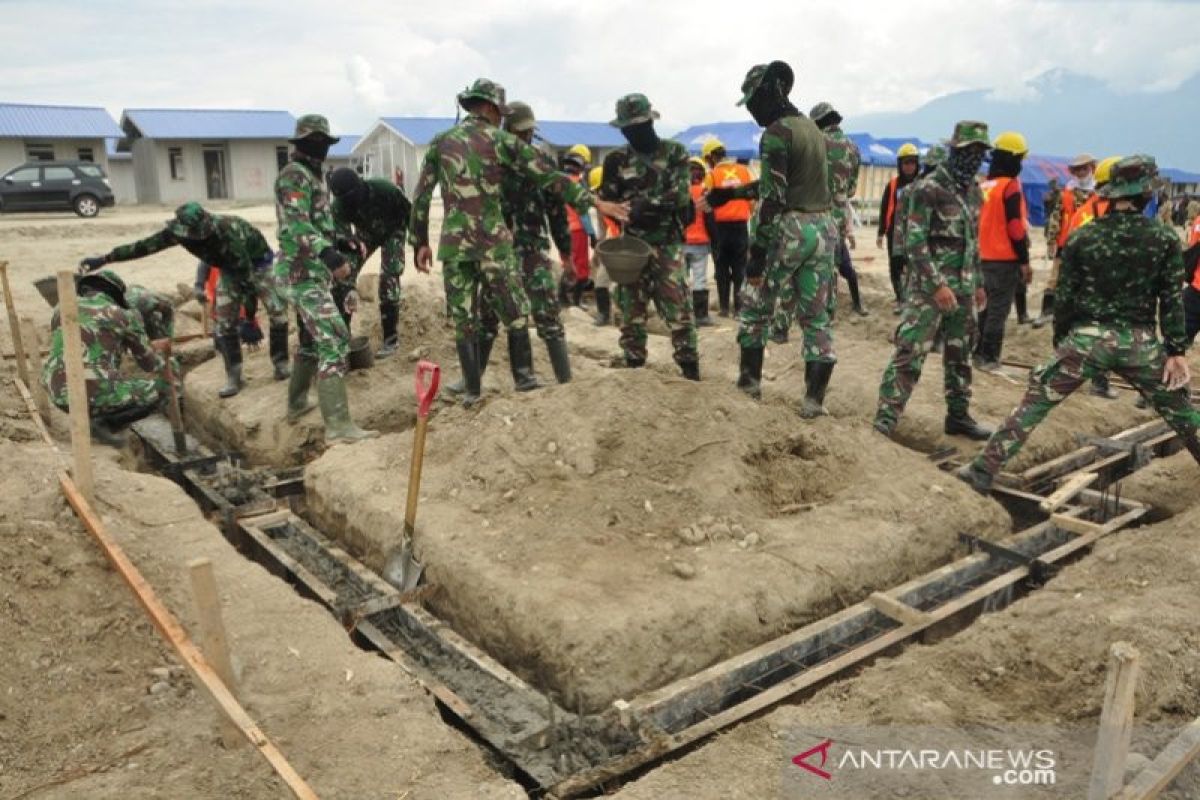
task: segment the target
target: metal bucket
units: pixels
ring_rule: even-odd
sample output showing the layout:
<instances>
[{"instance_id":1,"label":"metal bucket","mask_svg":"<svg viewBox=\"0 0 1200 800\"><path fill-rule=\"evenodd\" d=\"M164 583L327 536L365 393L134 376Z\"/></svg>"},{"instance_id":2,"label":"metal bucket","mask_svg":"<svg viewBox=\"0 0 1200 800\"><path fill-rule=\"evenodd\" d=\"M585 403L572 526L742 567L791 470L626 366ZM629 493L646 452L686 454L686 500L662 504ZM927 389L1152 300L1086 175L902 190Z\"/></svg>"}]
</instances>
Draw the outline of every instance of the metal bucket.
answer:
<instances>
[{"instance_id":1,"label":"metal bucket","mask_svg":"<svg viewBox=\"0 0 1200 800\"><path fill-rule=\"evenodd\" d=\"M59 301L57 276L47 276L34 281L34 286L46 302L52 307L56 307Z\"/></svg>"},{"instance_id":2,"label":"metal bucket","mask_svg":"<svg viewBox=\"0 0 1200 800\"><path fill-rule=\"evenodd\" d=\"M621 285L627 285L637 283L652 253L650 245L638 238L627 235L606 239L596 246L596 253L612 281Z\"/></svg>"},{"instance_id":3,"label":"metal bucket","mask_svg":"<svg viewBox=\"0 0 1200 800\"><path fill-rule=\"evenodd\" d=\"M350 370L356 370L367 369L373 366L374 356L370 346L370 339L366 336L354 336L350 341L348 364Z\"/></svg>"}]
</instances>

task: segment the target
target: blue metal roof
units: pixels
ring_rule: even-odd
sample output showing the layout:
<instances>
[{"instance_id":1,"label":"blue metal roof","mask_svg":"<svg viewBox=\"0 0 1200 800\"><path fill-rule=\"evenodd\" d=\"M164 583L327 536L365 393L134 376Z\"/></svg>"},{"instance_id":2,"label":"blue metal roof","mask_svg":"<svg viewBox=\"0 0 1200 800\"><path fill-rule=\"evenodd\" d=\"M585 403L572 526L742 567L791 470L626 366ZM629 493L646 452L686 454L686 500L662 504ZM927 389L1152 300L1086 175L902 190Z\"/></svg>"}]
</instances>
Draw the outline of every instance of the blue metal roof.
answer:
<instances>
[{"instance_id":1,"label":"blue metal roof","mask_svg":"<svg viewBox=\"0 0 1200 800\"><path fill-rule=\"evenodd\" d=\"M123 161L132 159L132 153L127 151L121 151L117 149L120 140L115 138L106 138L105 143L106 153L109 161L119 160Z\"/></svg>"},{"instance_id":2,"label":"blue metal roof","mask_svg":"<svg viewBox=\"0 0 1200 800\"><path fill-rule=\"evenodd\" d=\"M151 139L285 139L293 136L296 118L288 111L271 110L165 109L126 109L122 115L121 126L129 136L139 135Z\"/></svg>"},{"instance_id":3,"label":"blue metal roof","mask_svg":"<svg viewBox=\"0 0 1200 800\"><path fill-rule=\"evenodd\" d=\"M340 135L340 141L332 145L328 154L328 158L349 158L354 147L363 138L359 135Z\"/></svg>"},{"instance_id":4,"label":"blue metal roof","mask_svg":"<svg viewBox=\"0 0 1200 800\"><path fill-rule=\"evenodd\" d=\"M538 120L538 134L552 145L563 148L576 144L584 144L590 147L613 147L625 145L625 141L619 130L602 122L545 121ZM417 146L428 144L434 136L452 127L456 121L451 117L384 117L380 120Z\"/></svg>"},{"instance_id":5,"label":"blue metal roof","mask_svg":"<svg viewBox=\"0 0 1200 800\"><path fill-rule=\"evenodd\" d=\"M98 107L56 106L7 103L0 103L0 137L73 138L98 138L120 136L121 132L107 110Z\"/></svg>"}]
</instances>

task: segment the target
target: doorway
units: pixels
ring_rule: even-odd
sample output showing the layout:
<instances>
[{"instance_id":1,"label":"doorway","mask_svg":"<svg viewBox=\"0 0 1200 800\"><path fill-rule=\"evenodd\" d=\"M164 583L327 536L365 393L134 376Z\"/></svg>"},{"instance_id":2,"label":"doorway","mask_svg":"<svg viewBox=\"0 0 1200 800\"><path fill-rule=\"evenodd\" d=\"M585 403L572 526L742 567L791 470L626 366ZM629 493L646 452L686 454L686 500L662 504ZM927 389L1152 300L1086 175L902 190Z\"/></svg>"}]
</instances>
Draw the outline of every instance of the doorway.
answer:
<instances>
[{"instance_id":1,"label":"doorway","mask_svg":"<svg viewBox=\"0 0 1200 800\"><path fill-rule=\"evenodd\" d=\"M228 199L227 180L226 155L224 147L205 147L203 152L204 164L204 170L208 199L212 200L221 199Z\"/></svg>"}]
</instances>

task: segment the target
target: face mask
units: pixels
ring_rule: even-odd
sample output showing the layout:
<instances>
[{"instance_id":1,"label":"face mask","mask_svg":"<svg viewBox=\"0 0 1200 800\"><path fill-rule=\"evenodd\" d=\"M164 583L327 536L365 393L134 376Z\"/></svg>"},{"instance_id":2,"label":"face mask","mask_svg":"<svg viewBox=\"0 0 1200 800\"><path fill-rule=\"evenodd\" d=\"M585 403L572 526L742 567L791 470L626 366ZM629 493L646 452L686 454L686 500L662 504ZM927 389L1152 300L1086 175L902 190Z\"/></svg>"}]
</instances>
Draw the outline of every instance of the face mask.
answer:
<instances>
[{"instance_id":1,"label":"face mask","mask_svg":"<svg viewBox=\"0 0 1200 800\"><path fill-rule=\"evenodd\" d=\"M1077 188L1087 191L1094 191L1095 187L1095 176L1093 172L1084 178L1072 177L1071 183Z\"/></svg>"},{"instance_id":2,"label":"face mask","mask_svg":"<svg viewBox=\"0 0 1200 800\"><path fill-rule=\"evenodd\" d=\"M947 167L959 188L967 188L975 178L986 154L984 149L976 147L953 148L947 162Z\"/></svg>"},{"instance_id":3,"label":"face mask","mask_svg":"<svg viewBox=\"0 0 1200 800\"><path fill-rule=\"evenodd\" d=\"M332 143L320 136L309 136L295 141L295 146L296 150L308 157L322 162L326 157Z\"/></svg>"},{"instance_id":4,"label":"face mask","mask_svg":"<svg viewBox=\"0 0 1200 800\"><path fill-rule=\"evenodd\" d=\"M649 121L621 128L621 132L634 150L643 154L651 154L655 152L659 143L659 139L653 128L652 122Z\"/></svg>"}]
</instances>

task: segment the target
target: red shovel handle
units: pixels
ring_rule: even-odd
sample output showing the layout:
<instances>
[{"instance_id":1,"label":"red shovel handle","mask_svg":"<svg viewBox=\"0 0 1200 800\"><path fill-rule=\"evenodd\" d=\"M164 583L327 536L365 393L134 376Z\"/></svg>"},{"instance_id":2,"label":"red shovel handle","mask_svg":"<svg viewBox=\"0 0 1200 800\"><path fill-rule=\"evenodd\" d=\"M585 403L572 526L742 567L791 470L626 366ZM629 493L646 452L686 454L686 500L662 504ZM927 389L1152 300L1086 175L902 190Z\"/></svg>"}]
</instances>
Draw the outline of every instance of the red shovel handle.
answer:
<instances>
[{"instance_id":1,"label":"red shovel handle","mask_svg":"<svg viewBox=\"0 0 1200 800\"><path fill-rule=\"evenodd\" d=\"M423 418L428 416L432 404L437 395L440 382L440 366L431 362L422 360L418 362L415 374L415 389L418 402L418 416Z\"/></svg>"}]
</instances>

